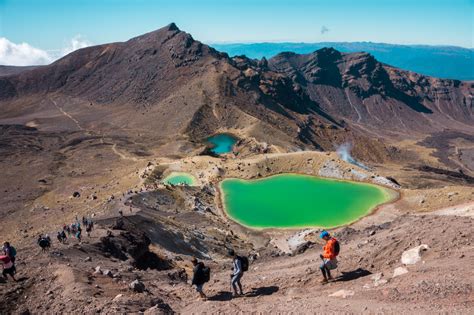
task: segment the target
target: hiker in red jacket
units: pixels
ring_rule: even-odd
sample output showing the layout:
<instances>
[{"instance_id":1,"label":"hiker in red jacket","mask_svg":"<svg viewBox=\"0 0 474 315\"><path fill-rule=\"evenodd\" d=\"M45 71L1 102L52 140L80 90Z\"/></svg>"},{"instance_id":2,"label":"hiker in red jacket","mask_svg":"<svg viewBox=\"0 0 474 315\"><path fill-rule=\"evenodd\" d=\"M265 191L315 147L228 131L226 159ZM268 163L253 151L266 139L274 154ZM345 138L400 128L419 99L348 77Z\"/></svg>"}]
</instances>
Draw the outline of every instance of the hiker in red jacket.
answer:
<instances>
[{"instance_id":1,"label":"hiker in red jacket","mask_svg":"<svg viewBox=\"0 0 474 315\"><path fill-rule=\"evenodd\" d=\"M6 281L7 279L7 275L10 275L15 282L17 281L14 276L16 271L15 268L15 267L9 256L5 255L1 255L3 256L0 256L0 262L1 262L3 266L3 270L2 274L5 279Z\"/></svg>"},{"instance_id":2,"label":"hiker in red jacket","mask_svg":"<svg viewBox=\"0 0 474 315\"><path fill-rule=\"evenodd\" d=\"M320 235L321 238L327 242L323 248L323 253L319 255L322 260L320 267L323 277L321 281L322 285L328 283L328 281L333 279L329 271L337 268L337 260L336 258L339 253L340 248L338 242L335 238L331 237L327 231L323 231Z\"/></svg>"}]
</instances>

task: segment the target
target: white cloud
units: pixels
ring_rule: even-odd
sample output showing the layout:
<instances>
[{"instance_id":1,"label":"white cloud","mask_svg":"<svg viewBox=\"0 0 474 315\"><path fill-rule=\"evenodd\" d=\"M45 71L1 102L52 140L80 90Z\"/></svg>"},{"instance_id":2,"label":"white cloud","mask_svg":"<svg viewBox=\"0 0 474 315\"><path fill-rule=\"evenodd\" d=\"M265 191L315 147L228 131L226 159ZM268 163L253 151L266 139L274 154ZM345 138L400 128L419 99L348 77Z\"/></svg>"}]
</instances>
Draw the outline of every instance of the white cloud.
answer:
<instances>
[{"instance_id":1,"label":"white cloud","mask_svg":"<svg viewBox=\"0 0 474 315\"><path fill-rule=\"evenodd\" d=\"M91 44L88 40L84 39L81 35L75 35L70 41L68 45L61 50L62 54L62 56L64 56L78 49L84 48L90 46Z\"/></svg>"},{"instance_id":2,"label":"white cloud","mask_svg":"<svg viewBox=\"0 0 474 315\"><path fill-rule=\"evenodd\" d=\"M21 43L17 44L10 41L6 38L0 36L0 65L26 66L29 65L41 65L48 64L78 49L86 47L91 45L91 43L79 35L75 35L65 47L60 50L54 51L47 51L34 47L27 43Z\"/></svg>"},{"instance_id":3,"label":"white cloud","mask_svg":"<svg viewBox=\"0 0 474 315\"><path fill-rule=\"evenodd\" d=\"M26 43L16 44L3 37L0 37L0 65L13 65L17 66L36 65L48 64L48 63L52 62L51 56L45 51L34 47Z\"/></svg>"}]
</instances>

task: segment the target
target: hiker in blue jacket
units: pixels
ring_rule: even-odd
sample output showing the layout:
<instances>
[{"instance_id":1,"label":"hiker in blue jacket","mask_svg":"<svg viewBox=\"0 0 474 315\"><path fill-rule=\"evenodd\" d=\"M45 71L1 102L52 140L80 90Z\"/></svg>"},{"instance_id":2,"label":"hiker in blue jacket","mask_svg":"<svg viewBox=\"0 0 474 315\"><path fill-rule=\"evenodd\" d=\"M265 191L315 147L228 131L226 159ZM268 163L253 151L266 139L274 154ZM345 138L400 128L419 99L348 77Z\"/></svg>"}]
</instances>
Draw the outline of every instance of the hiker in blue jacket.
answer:
<instances>
[{"instance_id":1,"label":"hiker in blue jacket","mask_svg":"<svg viewBox=\"0 0 474 315\"><path fill-rule=\"evenodd\" d=\"M228 252L229 256L233 257L233 271L231 275L231 283L234 293L235 297L243 295L243 291L242 286L240 281L244 273L241 258L236 254L234 250L230 249Z\"/></svg>"}]
</instances>

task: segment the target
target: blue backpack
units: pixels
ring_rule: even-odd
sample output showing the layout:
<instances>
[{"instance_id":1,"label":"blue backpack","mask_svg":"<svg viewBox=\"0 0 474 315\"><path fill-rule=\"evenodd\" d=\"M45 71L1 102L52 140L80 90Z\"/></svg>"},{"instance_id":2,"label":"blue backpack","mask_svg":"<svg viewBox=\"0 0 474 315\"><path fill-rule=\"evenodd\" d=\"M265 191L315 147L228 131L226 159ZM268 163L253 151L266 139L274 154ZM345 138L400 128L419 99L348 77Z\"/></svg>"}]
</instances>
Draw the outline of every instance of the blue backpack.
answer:
<instances>
[{"instance_id":1,"label":"blue backpack","mask_svg":"<svg viewBox=\"0 0 474 315\"><path fill-rule=\"evenodd\" d=\"M16 257L17 253L15 248L12 246L10 246L9 254L13 257Z\"/></svg>"}]
</instances>

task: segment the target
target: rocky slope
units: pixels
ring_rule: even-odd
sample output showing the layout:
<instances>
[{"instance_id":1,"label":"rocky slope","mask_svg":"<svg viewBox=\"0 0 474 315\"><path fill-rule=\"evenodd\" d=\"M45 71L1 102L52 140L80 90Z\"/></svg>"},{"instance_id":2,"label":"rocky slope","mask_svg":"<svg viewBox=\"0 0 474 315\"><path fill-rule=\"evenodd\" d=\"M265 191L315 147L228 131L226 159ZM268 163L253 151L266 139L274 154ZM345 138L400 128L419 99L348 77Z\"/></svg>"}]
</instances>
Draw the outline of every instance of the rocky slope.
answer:
<instances>
[{"instance_id":1,"label":"rocky slope","mask_svg":"<svg viewBox=\"0 0 474 315\"><path fill-rule=\"evenodd\" d=\"M296 87L306 91L310 98L328 112L354 124L363 126L370 129L390 133L405 133L422 132L426 133L436 130L442 130L447 125L460 128L467 128L473 120L472 84L459 81L438 79L424 76L394 68L379 62L372 56L366 53L345 54L330 48L324 48L311 54L301 55L290 53L282 53L269 60L269 67L273 70L284 73L292 79Z\"/></svg>"},{"instance_id":2,"label":"rocky slope","mask_svg":"<svg viewBox=\"0 0 474 315\"><path fill-rule=\"evenodd\" d=\"M249 312L276 313L290 313L296 310L300 313L327 312L428 314L449 312L468 315L473 305L472 271L470 267L474 261L473 250L472 218L464 217L427 215L423 216L406 215L380 224L339 229L333 232L342 244L338 270L334 273L335 281L325 285L319 284L320 276L318 268L321 243L316 237L317 230L306 237L306 243L290 255L275 251L271 254L259 253L243 279L245 296L232 300L229 288L230 259L215 253L206 263L212 267L212 280L204 287L209 301L200 301L189 283L191 268L188 256L176 255L169 261L153 248L149 248L147 239L129 226L119 229L112 229L113 224L100 227L80 244L73 239L67 244L55 243L50 251L44 252L33 246L22 247L18 255L18 283L0 283L0 293L4 302L0 307L1 313L14 313L77 312L114 314L118 312L154 314L221 312L230 313ZM426 250L413 250L409 260L406 251L426 245ZM110 231L106 237L106 229Z\"/></svg>"},{"instance_id":3,"label":"rocky slope","mask_svg":"<svg viewBox=\"0 0 474 315\"><path fill-rule=\"evenodd\" d=\"M72 100L79 104L71 108L85 127L91 128L99 114L111 124L136 128L140 126L159 127L163 135L176 135L184 132L193 139L199 139L221 129L246 130L270 142L281 142L307 148L328 149L345 139L360 138L365 145L375 135L388 137L422 135L449 128L471 133L474 115L471 84L453 80L443 80L424 76L383 65L372 56L364 53L347 54L325 48L308 55L282 53L269 60L252 60L245 57L229 57L197 41L171 23L162 29L134 38L126 42L107 44L81 49L47 66L0 78L0 105L4 111L0 118L0 122L21 117L25 108L41 116L46 109L33 104L55 100L56 104L67 112Z\"/></svg>"}]
</instances>

